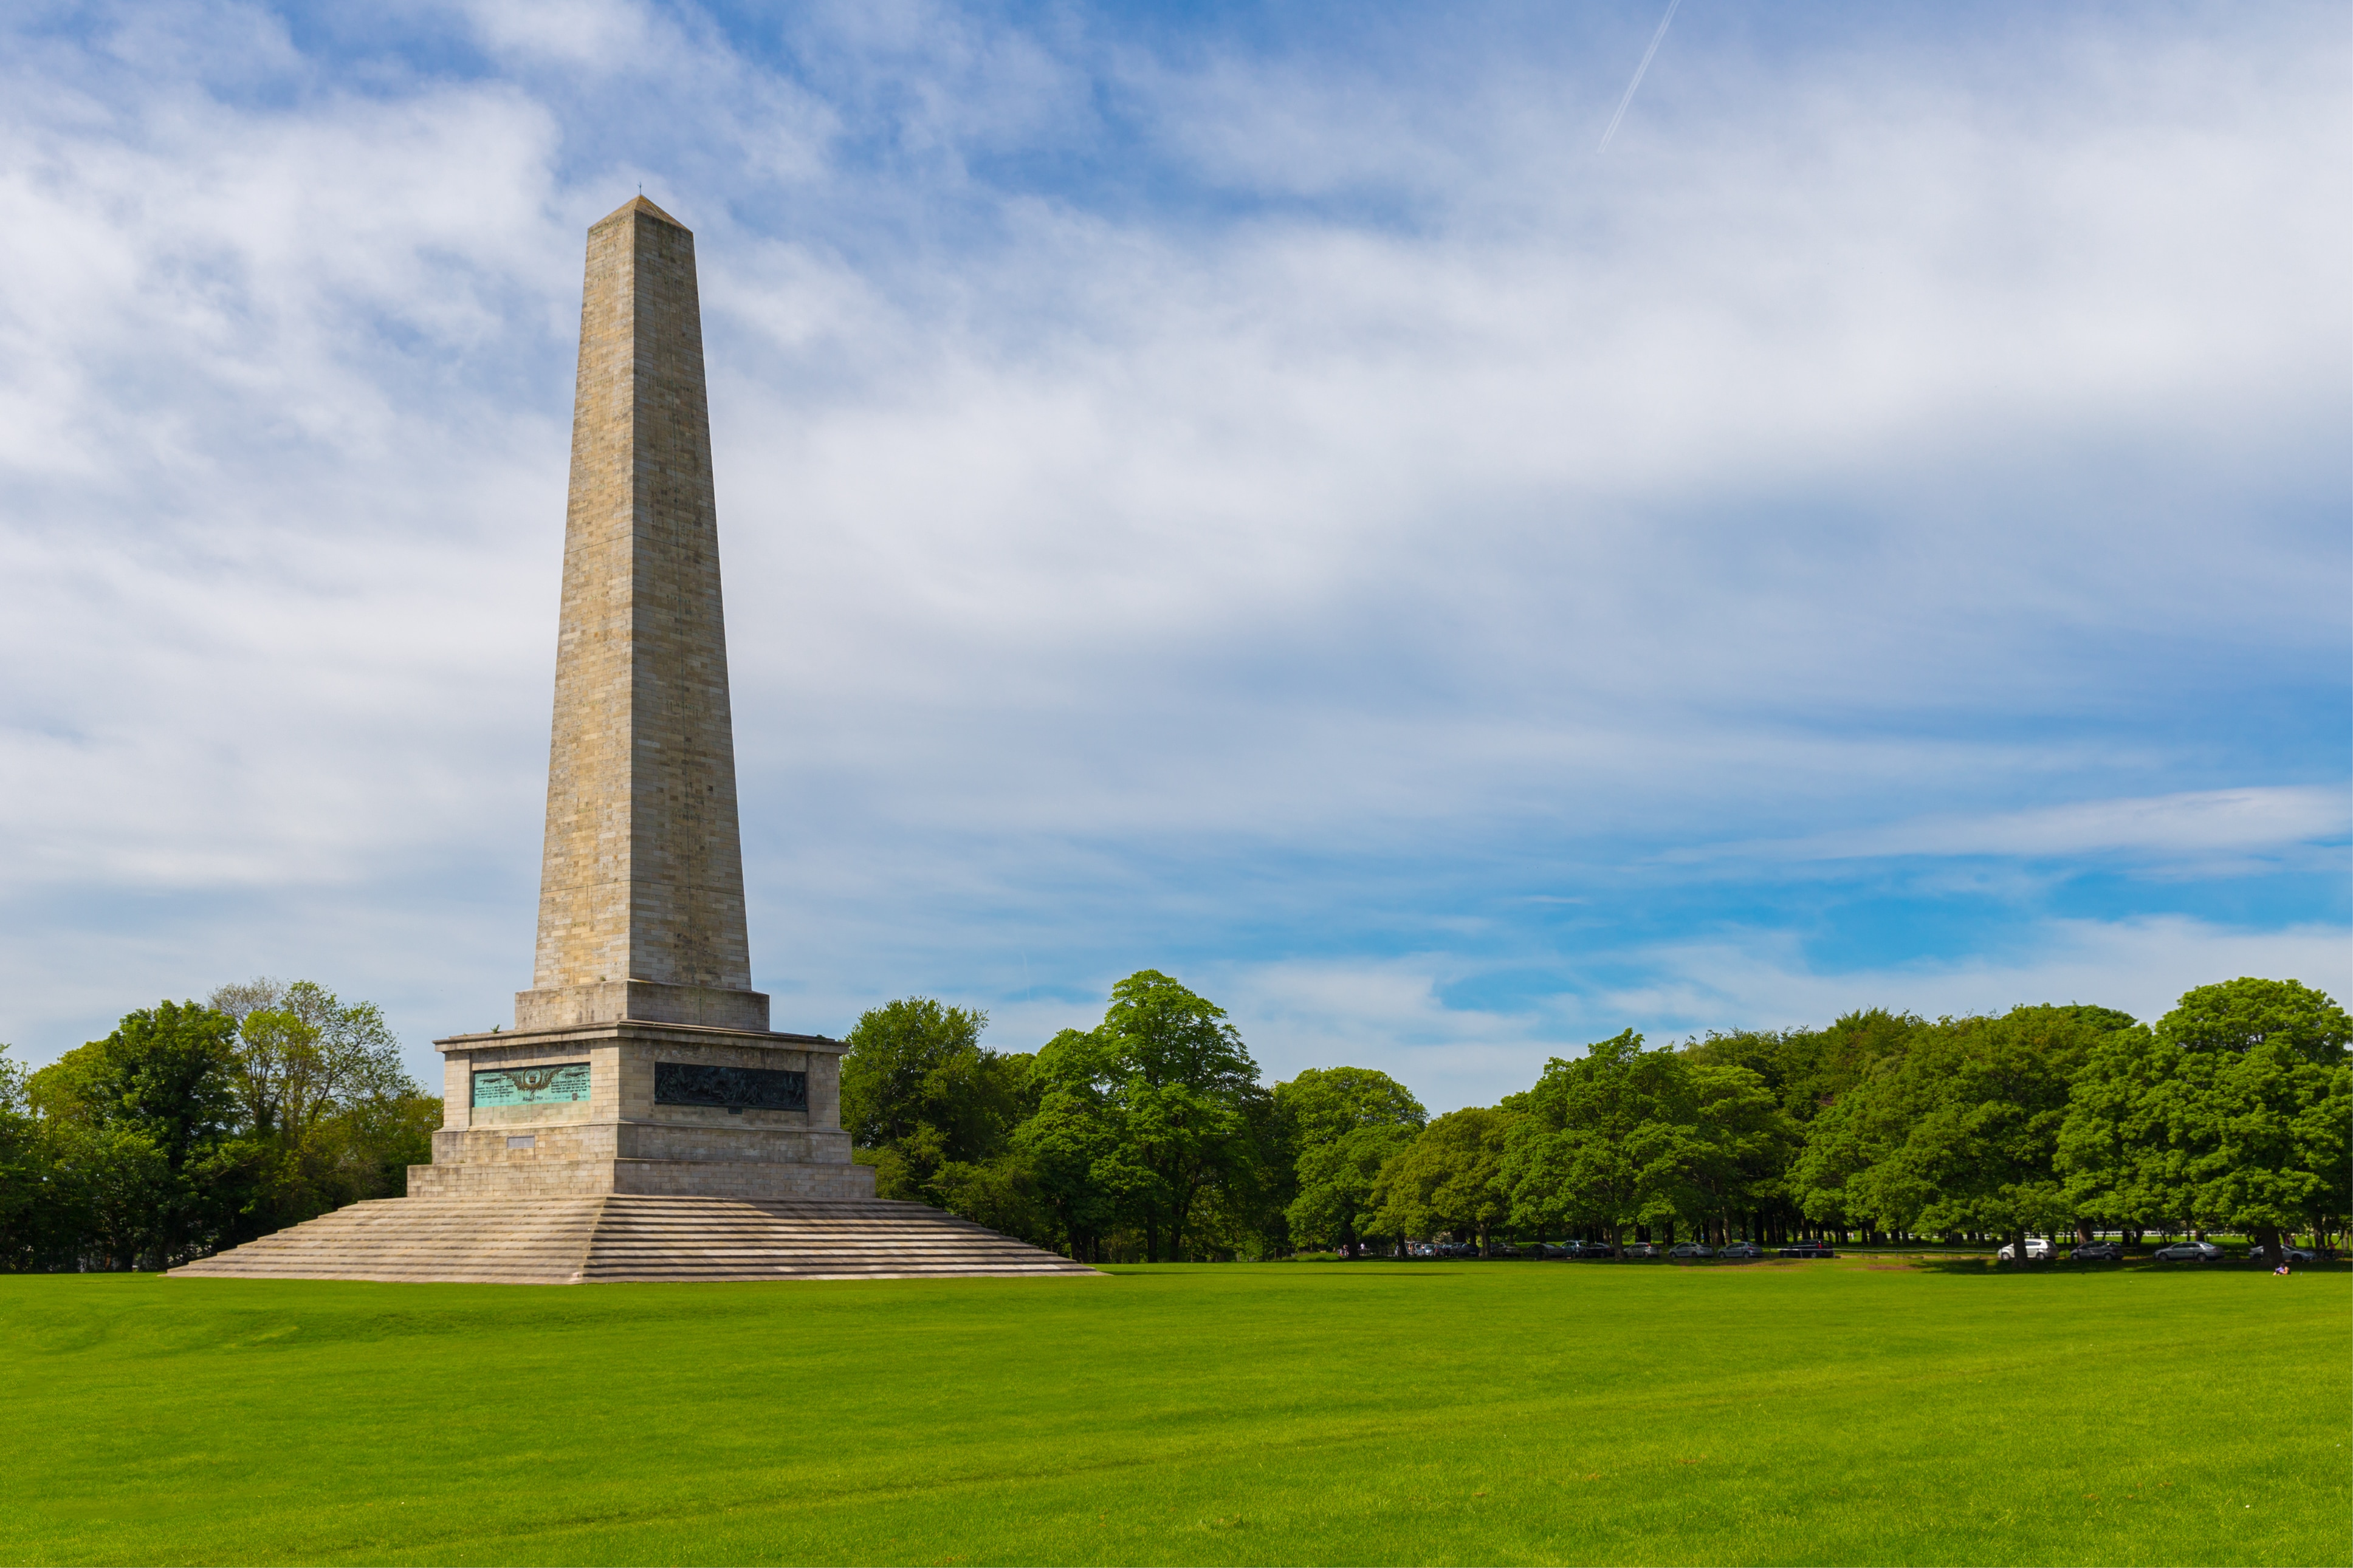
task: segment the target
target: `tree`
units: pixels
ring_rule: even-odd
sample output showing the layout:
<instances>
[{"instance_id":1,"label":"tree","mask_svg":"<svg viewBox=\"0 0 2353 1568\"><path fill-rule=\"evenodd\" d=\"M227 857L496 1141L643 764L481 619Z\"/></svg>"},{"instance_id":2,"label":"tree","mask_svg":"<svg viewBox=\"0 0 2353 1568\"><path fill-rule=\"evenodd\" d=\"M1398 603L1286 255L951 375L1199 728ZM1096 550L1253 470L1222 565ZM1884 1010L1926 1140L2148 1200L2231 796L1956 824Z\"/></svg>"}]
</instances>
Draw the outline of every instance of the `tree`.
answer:
<instances>
[{"instance_id":1,"label":"tree","mask_svg":"<svg viewBox=\"0 0 2353 1568\"><path fill-rule=\"evenodd\" d=\"M208 1007L167 1002L127 1015L109 1037L80 1047L30 1078L27 1096L58 1129L60 1185L86 1215L108 1267L170 1266L209 1247L225 1231L244 1194L214 1178L214 1158L232 1130L236 1021Z\"/></svg>"},{"instance_id":2,"label":"tree","mask_svg":"<svg viewBox=\"0 0 2353 1568\"><path fill-rule=\"evenodd\" d=\"M878 1192L886 1197L931 1202L976 1219L1006 1219L1018 1205L1018 1174L997 1168L1025 1108L1030 1058L1002 1055L979 1045L987 1015L919 997L891 1002L864 1013L849 1034L841 1071L841 1121L855 1147L876 1166Z\"/></svg>"},{"instance_id":3,"label":"tree","mask_svg":"<svg viewBox=\"0 0 2353 1568\"><path fill-rule=\"evenodd\" d=\"M1799 1128L1781 1108L1763 1077L1742 1065L1692 1064L1689 1073L1699 1135L1692 1146L1696 1158L1688 1176L1686 1216L1706 1228L1719 1244L1725 1240L1734 1216L1779 1200L1785 1190L1785 1173L1800 1142Z\"/></svg>"},{"instance_id":4,"label":"tree","mask_svg":"<svg viewBox=\"0 0 2353 1568\"><path fill-rule=\"evenodd\" d=\"M2327 994L2295 982L2243 978L2188 991L2154 1028L2112 1031L2074 1078L2057 1163L2080 1213L2129 1227L2161 1223L2244 1230L2276 1263L2283 1232L2302 1226L2323 1232L2345 1218L2348 1121L2353 1121L2353 1071L2345 1059L2353 1022Z\"/></svg>"},{"instance_id":5,"label":"tree","mask_svg":"<svg viewBox=\"0 0 2353 1568\"><path fill-rule=\"evenodd\" d=\"M2072 1214L2054 1163L2060 1131L2067 1111L2070 1083L2105 1032L2071 1007L2021 1006L2002 1016L1947 1020L1916 1032L1902 1058L1882 1061L1817 1128L1852 1140L1859 1157L1845 1183L1845 1211L1907 1230L1990 1232L2009 1237L2021 1267L2027 1262L2027 1235L2065 1224Z\"/></svg>"},{"instance_id":6,"label":"tree","mask_svg":"<svg viewBox=\"0 0 2353 1568\"><path fill-rule=\"evenodd\" d=\"M222 1179L242 1184L251 1194L240 1211L239 1235L260 1234L359 1200L405 1193L406 1166L430 1161L430 1135L441 1119L440 1100L424 1093L402 1065L399 1043L375 1003L344 1003L332 991L310 980L285 984L265 977L216 989L212 1010L238 1020L231 1079L239 1113L237 1139L212 1154Z\"/></svg>"},{"instance_id":7,"label":"tree","mask_svg":"<svg viewBox=\"0 0 2353 1568\"><path fill-rule=\"evenodd\" d=\"M1295 1191L1284 1212L1293 1238L1332 1242L1345 1251L1356 1249L1378 1206L1374 1189L1383 1165L1408 1147L1429 1117L1425 1109L1402 1084L1377 1069L1344 1067L1306 1070L1274 1087L1273 1097L1277 1123L1293 1171Z\"/></svg>"},{"instance_id":8,"label":"tree","mask_svg":"<svg viewBox=\"0 0 2353 1568\"><path fill-rule=\"evenodd\" d=\"M1197 1205L1208 1194L1250 1188L1260 1177L1254 1110L1265 1092L1258 1087L1256 1066L1221 1009L1160 972L1145 970L1114 985L1103 1022L1094 1031L1065 1031L1038 1054L1041 1115L1050 1104L1063 1122L1075 1114L1087 1121L1093 1177L1113 1196L1119 1215L1142 1231L1147 1260L1182 1258Z\"/></svg>"},{"instance_id":9,"label":"tree","mask_svg":"<svg viewBox=\"0 0 2353 1568\"><path fill-rule=\"evenodd\" d=\"M2161 1071L2146 1093L2153 1135L2161 1125L2165 1153L2159 1167L2170 1181L2179 1212L2198 1224L2247 1231L2275 1265L2279 1261L2282 1232L2305 1225L2322 1227L2345 1212L2348 1110L2353 1110L2353 1071L2345 1062L2353 1020L2326 994L2295 982L2245 978L2192 989L2157 1026Z\"/></svg>"},{"instance_id":10,"label":"tree","mask_svg":"<svg viewBox=\"0 0 2353 1568\"><path fill-rule=\"evenodd\" d=\"M2294 980L2277 981L2245 977L2189 990L2158 1025L2158 1037L2185 1051L2245 1053L2267 1044L2278 1044L2297 1058L2323 1068L2345 1062L2348 1045L2353 1042L2353 1017L2325 994Z\"/></svg>"},{"instance_id":11,"label":"tree","mask_svg":"<svg viewBox=\"0 0 2353 1568\"><path fill-rule=\"evenodd\" d=\"M2179 1048L2161 1040L2146 1026L2108 1030L2070 1082L2068 1109L2060 1131L2053 1161L2068 1206L2081 1227L2112 1226L2131 1235L2184 1215L2178 1170L2169 1152L2158 1087L2168 1079Z\"/></svg>"},{"instance_id":12,"label":"tree","mask_svg":"<svg viewBox=\"0 0 2353 1568\"><path fill-rule=\"evenodd\" d=\"M1510 1192L1504 1176L1504 1158L1514 1113L1496 1109L1467 1108L1435 1118L1420 1130L1409 1146L1381 1168L1373 1194L1376 1231L1401 1236L1425 1236L1440 1230L1472 1236L1482 1257L1488 1253L1493 1230L1510 1217Z\"/></svg>"},{"instance_id":13,"label":"tree","mask_svg":"<svg viewBox=\"0 0 2353 1568\"><path fill-rule=\"evenodd\" d=\"M1013 1143L1074 1260L1101 1261L1103 1238L1151 1178L1128 1158L1113 1063L1095 1032L1065 1029L1037 1053L1034 1077L1040 1089L1037 1110L1015 1130Z\"/></svg>"},{"instance_id":14,"label":"tree","mask_svg":"<svg viewBox=\"0 0 2353 1568\"><path fill-rule=\"evenodd\" d=\"M40 1121L34 1115L26 1093L26 1070L9 1058L7 1047L0 1046L0 1270L16 1271L37 1266L48 1251L47 1225L53 1177Z\"/></svg>"},{"instance_id":15,"label":"tree","mask_svg":"<svg viewBox=\"0 0 2353 1568\"><path fill-rule=\"evenodd\" d=\"M1676 1050L1645 1050L1641 1037L1630 1029L1570 1061L1553 1058L1527 1099L1528 1115L1510 1131L1504 1167L1514 1223L1540 1227L1600 1228L1617 1248L1630 1226L1669 1221L1704 1205L1694 1177L1713 1155L1700 1120L1698 1092L1689 1060Z\"/></svg>"}]
</instances>

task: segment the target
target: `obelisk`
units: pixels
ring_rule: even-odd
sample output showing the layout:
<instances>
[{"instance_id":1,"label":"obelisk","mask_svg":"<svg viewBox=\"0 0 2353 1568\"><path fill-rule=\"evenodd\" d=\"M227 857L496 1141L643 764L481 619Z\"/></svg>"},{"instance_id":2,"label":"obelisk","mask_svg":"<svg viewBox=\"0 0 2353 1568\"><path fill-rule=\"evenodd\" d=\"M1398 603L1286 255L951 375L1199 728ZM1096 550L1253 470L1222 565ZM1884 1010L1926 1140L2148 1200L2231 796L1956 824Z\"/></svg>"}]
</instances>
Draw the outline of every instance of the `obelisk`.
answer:
<instances>
[{"instance_id":1,"label":"obelisk","mask_svg":"<svg viewBox=\"0 0 2353 1568\"><path fill-rule=\"evenodd\" d=\"M514 1028L437 1041L446 1058L445 1129L436 1135L434 1165L412 1172L411 1194L644 1193L738 1198L872 1196L872 1171L854 1164L839 1121L839 1041L769 1030L769 997L751 988L712 457L693 235L641 195L588 230L533 986L517 994Z\"/></svg>"},{"instance_id":2,"label":"obelisk","mask_svg":"<svg viewBox=\"0 0 2353 1568\"><path fill-rule=\"evenodd\" d=\"M445 1038L445 1116L430 1165L409 1167L406 1196L360 1202L172 1270L185 1277L535 1282L1097 1276L1084 1266L917 1203L876 1199L873 1168L854 1163L838 1117L840 1041L768 1029L768 998L750 988L712 478L692 235L641 196L590 228L573 447L534 985L517 995L516 1027Z\"/></svg>"},{"instance_id":3,"label":"obelisk","mask_svg":"<svg viewBox=\"0 0 2353 1568\"><path fill-rule=\"evenodd\" d=\"M692 235L641 196L589 230L575 417L534 986L517 997L517 1027L635 1017L765 1030L768 998L751 990L708 415Z\"/></svg>"}]
</instances>

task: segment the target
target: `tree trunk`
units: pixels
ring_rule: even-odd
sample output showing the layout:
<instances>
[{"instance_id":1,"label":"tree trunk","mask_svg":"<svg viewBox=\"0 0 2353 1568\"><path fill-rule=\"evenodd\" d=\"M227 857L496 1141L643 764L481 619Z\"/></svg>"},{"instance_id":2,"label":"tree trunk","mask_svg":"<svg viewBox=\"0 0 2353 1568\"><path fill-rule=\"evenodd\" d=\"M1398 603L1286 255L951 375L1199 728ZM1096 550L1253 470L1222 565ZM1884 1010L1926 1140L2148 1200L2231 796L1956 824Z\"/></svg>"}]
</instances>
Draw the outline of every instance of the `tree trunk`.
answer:
<instances>
[{"instance_id":1,"label":"tree trunk","mask_svg":"<svg viewBox=\"0 0 2353 1568\"><path fill-rule=\"evenodd\" d=\"M2274 1224L2263 1224L2255 1227L2256 1237L2262 1256L2271 1268L2277 1268L2283 1261L2281 1231Z\"/></svg>"},{"instance_id":2,"label":"tree trunk","mask_svg":"<svg viewBox=\"0 0 2353 1568\"><path fill-rule=\"evenodd\" d=\"M2021 1269L2028 1266L2030 1259L2027 1233L2022 1229L2016 1229L2011 1234L2010 1241L2013 1248L2013 1266Z\"/></svg>"}]
</instances>

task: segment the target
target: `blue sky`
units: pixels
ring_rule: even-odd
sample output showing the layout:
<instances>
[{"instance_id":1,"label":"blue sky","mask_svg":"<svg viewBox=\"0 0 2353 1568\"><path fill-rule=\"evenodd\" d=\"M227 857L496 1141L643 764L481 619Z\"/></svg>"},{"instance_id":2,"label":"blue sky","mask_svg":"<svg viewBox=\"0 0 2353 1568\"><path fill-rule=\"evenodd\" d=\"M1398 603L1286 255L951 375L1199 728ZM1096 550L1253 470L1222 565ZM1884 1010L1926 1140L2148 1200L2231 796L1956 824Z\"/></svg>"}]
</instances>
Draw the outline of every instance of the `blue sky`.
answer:
<instances>
[{"instance_id":1,"label":"blue sky","mask_svg":"<svg viewBox=\"0 0 2353 1568\"><path fill-rule=\"evenodd\" d=\"M0 295L0 1038L39 1063L139 1005L264 972L384 1003L422 1070L435 1036L501 1022L529 973L583 230L640 186L699 235L756 973L783 1027L840 1031L876 1001L921 993L987 1008L1002 1049L1093 1019L1119 975L1159 966L1228 1005L1270 1077L1344 1060L1395 1071L1436 1108L1491 1100L1592 1038L1816 1023L1859 1005L1954 1012L2081 999L2155 1016L2189 984L2260 973L2348 991L2348 57L2336 6L1747 6L1686 0L1613 142L1598 144L1662 7L457 5L318 8L194 4L13 8L0 60L8 289Z\"/></svg>"}]
</instances>

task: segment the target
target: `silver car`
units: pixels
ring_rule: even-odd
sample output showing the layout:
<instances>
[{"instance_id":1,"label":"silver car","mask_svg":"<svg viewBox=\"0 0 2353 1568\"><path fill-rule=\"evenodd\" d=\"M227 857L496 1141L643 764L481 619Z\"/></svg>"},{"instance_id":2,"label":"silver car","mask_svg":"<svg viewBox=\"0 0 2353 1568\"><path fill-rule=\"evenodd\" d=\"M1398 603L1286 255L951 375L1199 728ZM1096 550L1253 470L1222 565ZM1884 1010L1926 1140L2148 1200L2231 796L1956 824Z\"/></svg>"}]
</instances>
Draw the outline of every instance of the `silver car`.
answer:
<instances>
[{"instance_id":1,"label":"silver car","mask_svg":"<svg viewBox=\"0 0 2353 1568\"><path fill-rule=\"evenodd\" d=\"M1674 1245L1666 1255L1672 1258L1707 1258L1715 1256L1715 1249L1700 1242L1686 1241Z\"/></svg>"},{"instance_id":2,"label":"silver car","mask_svg":"<svg viewBox=\"0 0 2353 1568\"><path fill-rule=\"evenodd\" d=\"M2225 1256L2223 1248L2214 1243L2193 1240L2184 1240L2158 1249L2152 1256L2158 1261L2214 1262L2221 1260Z\"/></svg>"}]
</instances>

